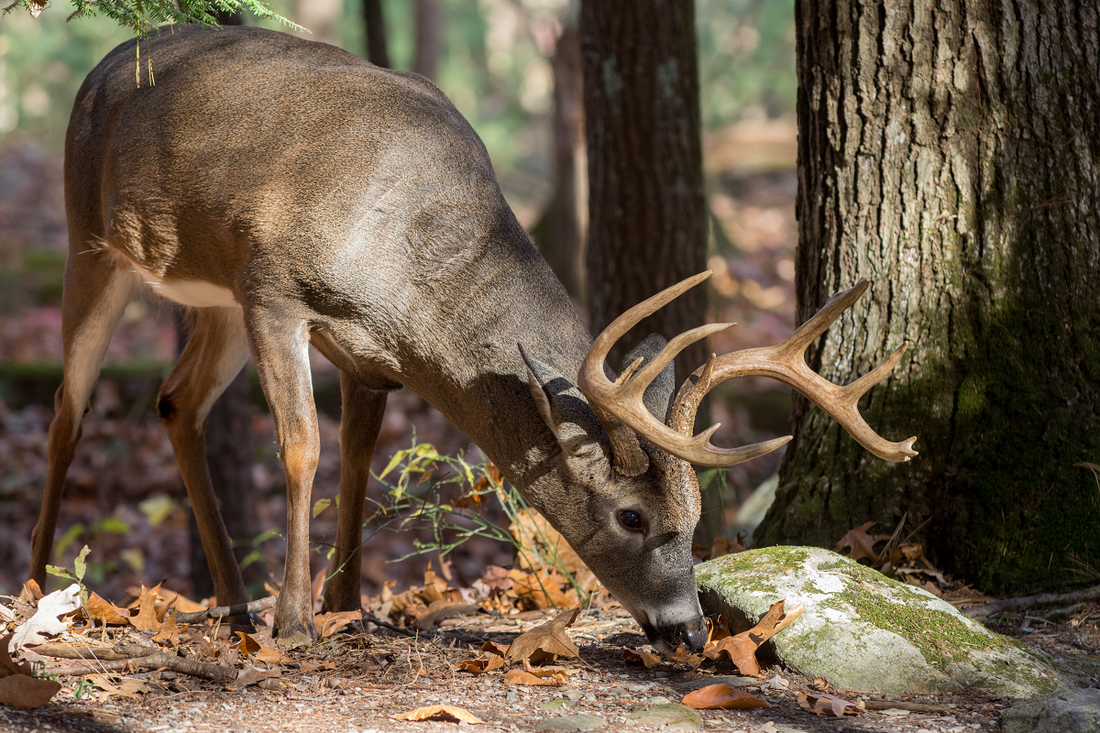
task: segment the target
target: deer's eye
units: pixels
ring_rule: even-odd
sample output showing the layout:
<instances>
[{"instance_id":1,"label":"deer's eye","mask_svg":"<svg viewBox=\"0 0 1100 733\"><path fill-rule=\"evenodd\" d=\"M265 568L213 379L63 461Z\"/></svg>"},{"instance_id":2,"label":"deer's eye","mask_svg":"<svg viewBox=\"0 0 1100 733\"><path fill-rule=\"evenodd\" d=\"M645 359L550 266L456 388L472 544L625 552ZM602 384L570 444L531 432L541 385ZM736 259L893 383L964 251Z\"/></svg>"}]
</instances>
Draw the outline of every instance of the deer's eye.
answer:
<instances>
[{"instance_id":1,"label":"deer's eye","mask_svg":"<svg viewBox=\"0 0 1100 733\"><path fill-rule=\"evenodd\" d=\"M621 524L626 528L633 531L641 530L643 525L642 518L638 512L631 510L624 510L619 512L618 517Z\"/></svg>"}]
</instances>

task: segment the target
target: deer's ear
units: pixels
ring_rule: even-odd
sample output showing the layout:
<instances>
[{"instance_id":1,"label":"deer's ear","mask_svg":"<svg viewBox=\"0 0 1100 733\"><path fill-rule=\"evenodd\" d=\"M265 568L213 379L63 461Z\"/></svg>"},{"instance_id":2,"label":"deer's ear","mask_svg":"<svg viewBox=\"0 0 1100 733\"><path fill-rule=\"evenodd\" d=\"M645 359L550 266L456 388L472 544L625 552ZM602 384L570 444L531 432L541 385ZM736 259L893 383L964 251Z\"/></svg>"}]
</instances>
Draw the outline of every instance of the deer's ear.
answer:
<instances>
[{"instance_id":1,"label":"deer's ear","mask_svg":"<svg viewBox=\"0 0 1100 733\"><path fill-rule=\"evenodd\" d=\"M668 416L672 406L676 385L674 364L670 362L646 388L643 397L643 403L651 414L660 421L667 424ZM655 357L668 342L659 334L651 334L637 346L625 357L619 370L619 375L638 358L643 358L643 366Z\"/></svg>"},{"instance_id":2,"label":"deer's ear","mask_svg":"<svg viewBox=\"0 0 1100 733\"><path fill-rule=\"evenodd\" d=\"M583 395L577 387L553 368L530 356L520 344L519 349L528 371L528 385L533 399L544 422L554 435L562 449L569 455L587 454L594 450L601 452L600 443L607 443L607 437L594 412Z\"/></svg>"}]
</instances>

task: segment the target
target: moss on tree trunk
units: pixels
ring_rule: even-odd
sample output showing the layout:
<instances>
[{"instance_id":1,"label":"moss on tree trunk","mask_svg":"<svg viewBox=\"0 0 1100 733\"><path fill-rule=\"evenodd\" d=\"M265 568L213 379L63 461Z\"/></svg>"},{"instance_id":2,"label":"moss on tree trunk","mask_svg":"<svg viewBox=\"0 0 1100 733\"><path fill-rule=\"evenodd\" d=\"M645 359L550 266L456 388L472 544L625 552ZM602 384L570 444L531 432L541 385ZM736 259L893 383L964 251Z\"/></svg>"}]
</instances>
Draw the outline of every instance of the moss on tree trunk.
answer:
<instances>
[{"instance_id":1,"label":"moss on tree trunk","mask_svg":"<svg viewBox=\"0 0 1100 733\"><path fill-rule=\"evenodd\" d=\"M798 398L793 416L796 437L784 460L777 500L757 534L757 543L810 542L830 547L849 528L874 518L891 529L908 510L911 528L928 518L922 538L933 560L993 593L1062 586L1081 578L1066 570L1080 560L1100 569L1100 484L1088 464L1100 464L1100 28L1096 2L927 2L871 4L798 0L799 164L797 284L800 320L808 318L832 293L867 276L873 289L809 351L809 363L835 382L848 381L872 368L904 339L912 346L891 376L864 401L868 423L890 440L917 434L920 455L909 464L887 464L864 452L819 410Z\"/></svg>"}]
</instances>

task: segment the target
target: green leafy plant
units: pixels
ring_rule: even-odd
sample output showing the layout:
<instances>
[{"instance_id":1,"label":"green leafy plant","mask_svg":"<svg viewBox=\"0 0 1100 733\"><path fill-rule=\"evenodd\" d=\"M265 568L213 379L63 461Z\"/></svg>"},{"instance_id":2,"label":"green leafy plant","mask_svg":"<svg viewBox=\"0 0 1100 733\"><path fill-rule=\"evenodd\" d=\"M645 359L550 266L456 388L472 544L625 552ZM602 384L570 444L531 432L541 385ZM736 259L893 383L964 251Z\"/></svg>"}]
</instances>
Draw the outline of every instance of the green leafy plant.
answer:
<instances>
[{"instance_id":1,"label":"green leafy plant","mask_svg":"<svg viewBox=\"0 0 1100 733\"><path fill-rule=\"evenodd\" d=\"M90 552L90 548L86 544L74 560L73 571L61 566L56 566L47 564L46 568L47 572L51 575L69 580L78 584L81 592L81 599L82 605L87 599L87 589L84 583L84 578L88 568L86 561L87 556Z\"/></svg>"},{"instance_id":2,"label":"green leafy plant","mask_svg":"<svg viewBox=\"0 0 1100 733\"><path fill-rule=\"evenodd\" d=\"M85 679L81 678L75 683L73 690L73 701L78 702L85 696L93 696L95 693L95 687L92 683Z\"/></svg>"},{"instance_id":3,"label":"green leafy plant","mask_svg":"<svg viewBox=\"0 0 1100 733\"><path fill-rule=\"evenodd\" d=\"M461 454L453 456L441 453L430 443L417 443L414 438L411 447L397 452L377 478L388 490L383 500L373 502L373 513L366 523L377 531L386 528L396 530L428 530L432 540L414 539L414 550L395 561L422 554L430 553L445 557L470 539L480 537L510 545L523 566L544 572L554 569L573 585L582 599L586 594L567 568L547 523L523 521L530 508L518 491L504 480L497 468L483 456L477 461L469 462ZM326 499L314 505L315 514L330 504ZM507 523L498 523L489 515L502 513ZM484 511L488 506L498 506L502 512ZM516 527L516 534L511 533L510 526Z\"/></svg>"}]
</instances>

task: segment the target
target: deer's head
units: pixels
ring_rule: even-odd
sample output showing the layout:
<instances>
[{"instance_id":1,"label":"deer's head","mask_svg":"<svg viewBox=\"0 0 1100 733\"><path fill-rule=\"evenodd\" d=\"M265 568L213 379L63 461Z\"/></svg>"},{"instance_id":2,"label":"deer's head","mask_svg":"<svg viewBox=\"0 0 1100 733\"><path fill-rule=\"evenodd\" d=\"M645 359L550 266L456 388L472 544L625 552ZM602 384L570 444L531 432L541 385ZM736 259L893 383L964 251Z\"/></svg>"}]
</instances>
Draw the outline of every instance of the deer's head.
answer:
<instances>
[{"instance_id":1,"label":"deer's head","mask_svg":"<svg viewBox=\"0 0 1100 733\"><path fill-rule=\"evenodd\" d=\"M789 436L735 449L716 448L709 440L719 424L693 436L696 411L704 395L721 381L739 376L764 375L785 382L821 406L867 449L888 461L909 461L914 438L893 444L878 436L857 413L857 399L887 374L907 347L901 345L884 364L847 387L836 386L810 370L803 360L803 350L867 289L865 281L831 299L823 309L780 345L713 356L687 380L676 395L672 359L687 345L733 324L712 324L691 330L668 343L653 335L628 355L614 381L605 373L604 360L613 343L640 321L711 274L706 272L679 283L625 312L595 340L574 382L524 352L532 395L560 450L551 458L568 487L556 500L571 506L543 507L564 537L621 604L634 616L656 648L668 652L683 643L690 650L701 649L707 637L695 583L690 545L700 513L699 489L692 465L731 466L769 452L790 440Z\"/></svg>"}]
</instances>

